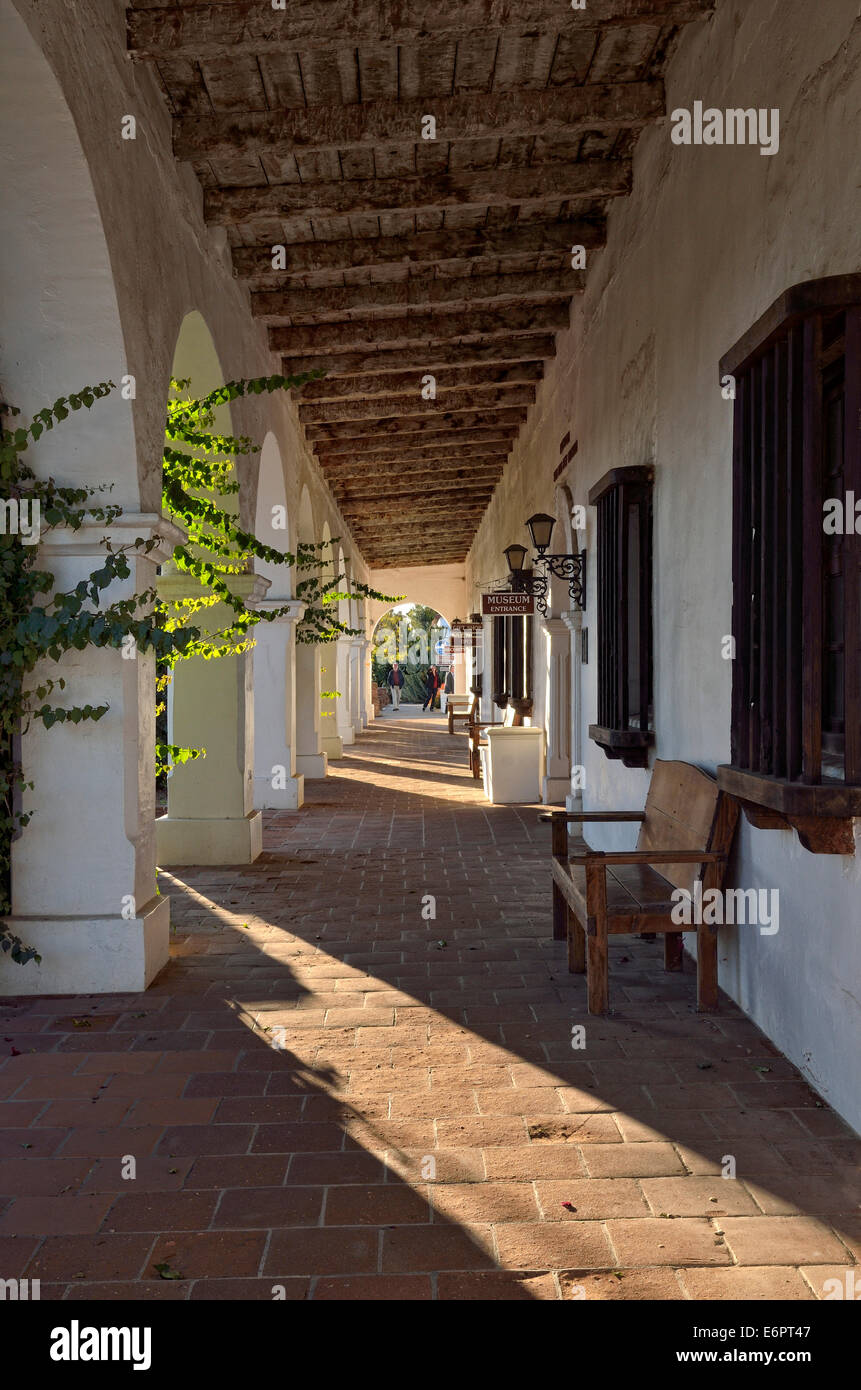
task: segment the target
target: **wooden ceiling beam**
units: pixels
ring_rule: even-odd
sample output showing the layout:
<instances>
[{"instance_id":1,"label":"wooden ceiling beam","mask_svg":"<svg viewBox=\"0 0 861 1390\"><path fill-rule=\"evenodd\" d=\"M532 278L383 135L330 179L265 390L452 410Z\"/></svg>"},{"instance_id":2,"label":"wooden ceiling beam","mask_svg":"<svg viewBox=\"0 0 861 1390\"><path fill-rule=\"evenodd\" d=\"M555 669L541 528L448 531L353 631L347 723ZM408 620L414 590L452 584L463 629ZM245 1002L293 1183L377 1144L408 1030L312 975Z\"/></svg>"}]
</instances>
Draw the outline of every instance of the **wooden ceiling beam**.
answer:
<instances>
[{"instance_id":1,"label":"wooden ceiling beam","mask_svg":"<svg viewBox=\"0 0 861 1390\"><path fill-rule=\"evenodd\" d=\"M341 506L345 516L351 519L372 518L395 512L399 514L406 508L416 515L443 513L453 505L448 497L438 501L430 494L407 495L399 499L388 496L381 496L358 500L345 501ZM473 489L462 492L457 503L458 513L480 506L483 510L492 494L489 489Z\"/></svg>"},{"instance_id":2,"label":"wooden ceiling beam","mask_svg":"<svg viewBox=\"0 0 861 1390\"><path fill-rule=\"evenodd\" d=\"M400 565L414 566L426 564L427 560L420 555L418 559L416 546L402 536L394 532L389 535L383 535L365 541L363 554L370 568ZM449 558L464 559L474 539L474 535L461 537L440 537L434 551L434 560L439 561L442 552Z\"/></svg>"},{"instance_id":3,"label":"wooden ceiling beam","mask_svg":"<svg viewBox=\"0 0 861 1390\"><path fill-rule=\"evenodd\" d=\"M336 493L338 505L347 517L366 506L376 511L382 507L399 507L412 506L446 508L459 507L461 502L480 502L484 507L491 500L498 478L483 485L466 488L462 485L450 488L424 489L415 489L411 492L393 492L382 498L378 492L359 492L346 496Z\"/></svg>"},{"instance_id":4,"label":"wooden ceiling beam","mask_svg":"<svg viewBox=\"0 0 861 1390\"><path fill-rule=\"evenodd\" d=\"M434 471L446 473L452 470L503 469L511 448L506 440L487 443L459 444L451 446L404 448L400 461L414 471L409 475L414 478L420 469L430 474ZM337 484L352 477L358 478L383 476L382 466L374 456L350 453L320 459L327 477Z\"/></svg>"},{"instance_id":5,"label":"wooden ceiling beam","mask_svg":"<svg viewBox=\"0 0 861 1390\"><path fill-rule=\"evenodd\" d=\"M342 315L367 314L377 310L444 308L448 311L470 312L471 307L491 308L491 304L506 305L571 297L585 288L585 271L568 269L560 271L539 271L498 275L474 275L466 277L415 277L396 283L376 283L368 285L252 292L251 309L256 317L271 322L286 318L296 323L331 321Z\"/></svg>"},{"instance_id":6,"label":"wooden ceiling beam","mask_svg":"<svg viewBox=\"0 0 861 1390\"><path fill-rule=\"evenodd\" d=\"M369 545L373 547L389 534L398 539L414 536L469 544L476 533L487 504L463 514L461 524L453 529L447 525L444 517L438 515L426 516L394 512L379 515L374 526L366 528L350 519L350 528L357 544L363 549Z\"/></svg>"},{"instance_id":7,"label":"wooden ceiling beam","mask_svg":"<svg viewBox=\"0 0 861 1390\"><path fill-rule=\"evenodd\" d=\"M419 448L405 447L403 461L406 466L411 462L415 470L422 469L429 474L433 471L448 472L453 469L467 472L477 469L503 468L511 448L506 440L494 442L431 446L427 443ZM337 483L352 476L359 478L380 474L380 466L373 456L349 453L320 460L328 477Z\"/></svg>"},{"instance_id":8,"label":"wooden ceiling beam","mask_svg":"<svg viewBox=\"0 0 861 1390\"><path fill-rule=\"evenodd\" d=\"M308 383L294 392L294 398L300 405L300 419L304 409L330 404L337 409L373 404L375 398L411 397L420 393L423 373L413 370L387 375L372 373L348 378L327 378ZM524 362L500 366L457 367L439 370L435 374L438 401L448 401L452 396L467 390L476 395L493 395L506 391L517 391L527 384L540 382L543 378L543 362ZM348 418L342 415L331 418Z\"/></svg>"},{"instance_id":9,"label":"wooden ceiling beam","mask_svg":"<svg viewBox=\"0 0 861 1390\"><path fill-rule=\"evenodd\" d=\"M440 465L428 469L422 462L414 467L405 466L402 471L399 462L387 463L372 470L340 477L334 476L327 470L326 477L332 492L340 498L356 498L371 497L383 493L393 496L411 492L426 493L433 490L450 491L474 486L481 487L493 486L502 475L504 464L496 462L470 470Z\"/></svg>"},{"instance_id":10,"label":"wooden ceiling beam","mask_svg":"<svg viewBox=\"0 0 861 1390\"><path fill-rule=\"evenodd\" d=\"M416 555L429 552L435 559L438 547L444 545L451 550L459 549L465 553L473 542L481 517L477 517L462 530L452 532L441 526L432 527L419 523L412 525L399 521L387 522L374 533L369 533L355 539L364 552L368 549L377 553L384 553L390 544L396 554L399 549L404 556L412 556L411 564L433 563L428 559L415 559Z\"/></svg>"},{"instance_id":11,"label":"wooden ceiling beam","mask_svg":"<svg viewBox=\"0 0 861 1390\"><path fill-rule=\"evenodd\" d=\"M310 426L328 423L339 423L397 416L402 417L434 417L440 414L530 405L535 401L535 388L529 384L484 390L447 391L433 400L422 400L417 377L411 395L376 397L360 400L352 400L299 406L299 418L302 423Z\"/></svg>"},{"instance_id":12,"label":"wooden ceiling beam","mask_svg":"<svg viewBox=\"0 0 861 1390\"><path fill-rule=\"evenodd\" d=\"M370 506L400 506L406 504L433 504L448 507L457 506L462 498L482 496L489 501L501 475L485 479L472 479L448 484L441 482L434 485L417 486L413 488L394 489L383 497L380 491L381 480L377 479L373 488L358 489L354 488L332 490L339 506L345 511L366 504Z\"/></svg>"},{"instance_id":13,"label":"wooden ceiling beam","mask_svg":"<svg viewBox=\"0 0 861 1390\"><path fill-rule=\"evenodd\" d=\"M507 430L494 427L463 430L458 433L450 432L445 435L427 435L418 439L373 438L362 440L349 440L323 441L317 444L315 452L322 466L335 455L360 460L399 455L405 462L412 458L429 457L431 453L446 449L452 450L472 444L492 444L499 447L499 452L510 452L518 427Z\"/></svg>"},{"instance_id":14,"label":"wooden ceiling beam","mask_svg":"<svg viewBox=\"0 0 861 1390\"><path fill-rule=\"evenodd\" d=\"M416 347L404 347L398 350L382 351L370 346L358 350L302 355L282 349L283 373L295 376L318 370L335 377L353 376L365 372L381 373L396 372L412 367L424 373L442 367L457 365L509 364L521 361L550 360L556 356L555 338L550 332L539 335L534 334L475 342L428 342Z\"/></svg>"},{"instance_id":15,"label":"wooden ceiling beam","mask_svg":"<svg viewBox=\"0 0 861 1390\"><path fill-rule=\"evenodd\" d=\"M412 516L407 512L398 514L396 518L380 517L366 522L348 517L351 531L357 541L367 538L378 538L381 527L380 522L387 526L396 519L399 530L404 533L443 536L450 540L468 538L474 535L477 521L481 516L483 508L476 512L456 518L449 518L442 514L432 517Z\"/></svg>"},{"instance_id":16,"label":"wooden ceiling beam","mask_svg":"<svg viewBox=\"0 0 861 1390\"><path fill-rule=\"evenodd\" d=\"M371 213L435 212L451 208L512 206L528 202L560 202L575 199L601 199L630 194L632 183L631 160L590 159L583 161L561 161L535 166L448 173L426 176L354 179L320 182L204 187L204 219L211 225L235 226L260 220L296 216L333 217Z\"/></svg>"},{"instance_id":17,"label":"wooden ceiling beam","mask_svg":"<svg viewBox=\"0 0 861 1390\"><path fill-rule=\"evenodd\" d=\"M378 555L375 551L372 559L366 560L371 570L377 570L383 573L388 570L398 570L409 569L410 564L416 564L416 557L407 550L400 550L389 555ZM462 564L469 552L469 545L458 545L446 551L439 546L434 549L433 564Z\"/></svg>"},{"instance_id":18,"label":"wooden ceiling beam","mask_svg":"<svg viewBox=\"0 0 861 1390\"><path fill-rule=\"evenodd\" d=\"M572 36L601 27L638 24L676 25L693 21L710 12L714 0L588 0L588 9L575 11L555 0L462 0L456 5L443 5L437 0L411 0L409 7L384 0L290 0L283 12L260 0L223 0L219 3L169 4L127 10L127 50L134 60L230 58L241 53L257 55L284 52L333 52L366 43L408 45L420 42L436 43L478 36L486 39L490 31L505 29L530 35L541 29Z\"/></svg>"},{"instance_id":19,"label":"wooden ceiling beam","mask_svg":"<svg viewBox=\"0 0 861 1390\"><path fill-rule=\"evenodd\" d=\"M404 537L394 532L391 545L379 547L366 541L363 551L368 567L373 570L398 569L431 564L464 563L475 536L452 540L442 537L430 538L426 536Z\"/></svg>"},{"instance_id":20,"label":"wooden ceiling beam","mask_svg":"<svg viewBox=\"0 0 861 1390\"><path fill-rule=\"evenodd\" d=\"M376 490L348 491L338 490L335 494L339 505L345 512L366 505L370 507L416 505L438 506L451 508L459 505L461 500L483 498L486 502L491 497L500 478L496 477L485 482L473 480L449 486L443 486L396 490L382 497L380 493L380 481L376 485Z\"/></svg>"},{"instance_id":21,"label":"wooden ceiling beam","mask_svg":"<svg viewBox=\"0 0 861 1390\"><path fill-rule=\"evenodd\" d=\"M312 425L306 426L306 436L311 442L331 443L342 441L387 439L392 436L415 436L438 435L449 439L455 446L460 432L485 428L499 429L505 434L509 429L516 433L516 428L527 420L527 406L522 405L493 411L438 412L427 417L418 416L376 418Z\"/></svg>"},{"instance_id":22,"label":"wooden ceiling beam","mask_svg":"<svg viewBox=\"0 0 861 1390\"><path fill-rule=\"evenodd\" d=\"M361 145L420 144L423 122L430 111L436 122L436 139L449 141L570 135L579 132L640 128L664 115L666 106L662 81L556 87L537 92L524 89L405 100L379 100L341 105L331 104L263 111L186 115L174 124L173 148L176 159L193 161L253 155L273 151L340 151Z\"/></svg>"},{"instance_id":23,"label":"wooden ceiling beam","mask_svg":"<svg viewBox=\"0 0 861 1390\"><path fill-rule=\"evenodd\" d=\"M501 257L533 257L539 254L570 252L572 246L582 245L588 250L602 248L606 239L606 225L603 216L573 218L518 224L505 229L482 228L471 230L449 229L415 233L410 236L383 236L326 242L285 243L283 247L284 270L273 269L273 247L270 243L233 248L234 271L255 289L280 289L288 277L333 270L348 270L387 265L401 265L437 267L451 261L497 259Z\"/></svg>"},{"instance_id":24,"label":"wooden ceiling beam","mask_svg":"<svg viewBox=\"0 0 861 1390\"><path fill-rule=\"evenodd\" d=\"M432 360L431 343L444 343L456 339L508 337L513 334L534 334L536 330L559 330L569 327L569 309L567 301L550 301L531 305L514 305L487 310L418 313L397 318L343 321L339 323L269 328L269 345L272 351L293 356L302 353L314 355L365 352L388 348L424 347L429 368Z\"/></svg>"}]
</instances>

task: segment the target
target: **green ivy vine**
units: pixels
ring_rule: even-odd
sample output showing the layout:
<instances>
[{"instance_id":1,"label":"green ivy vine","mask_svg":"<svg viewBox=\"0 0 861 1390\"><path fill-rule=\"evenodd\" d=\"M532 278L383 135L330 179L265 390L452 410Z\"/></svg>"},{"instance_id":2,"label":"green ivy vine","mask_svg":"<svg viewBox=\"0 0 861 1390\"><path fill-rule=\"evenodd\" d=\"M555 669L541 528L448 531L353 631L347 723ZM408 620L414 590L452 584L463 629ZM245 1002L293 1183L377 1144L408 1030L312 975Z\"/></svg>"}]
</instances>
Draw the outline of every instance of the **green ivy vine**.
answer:
<instances>
[{"instance_id":1,"label":"green ivy vine","mask_svg":"<svg viewBox=\"0 0 861 1390\"><path fill-rule=\"evenodd\" d=\"M323 576L321 561L325 542L298 545L294 553L273 548L242 528L224 502L239 491L233 461L260 449L251 439L216 433L214 411L235 399L297 387L313 377L270 376L229 382L201 398L189 397L189 380L172 380L167 412L163 468L163 509L185 531L187 539L173 548L174 567L198 582L199 594L170 604L160 598L155 585L130 597L104 602L108 588L131 575L130 553L150 553L161 541L141 538L122 546L102 537L103 563L68 591L56 590L54 576L40 562L38 544L25 544L8 523L0 535L0 949L21 965L39 957L4 922L11 909L11 846L35 813L22 807L23 792L33 789L20 762L20 741L34 719L46 726L100 720L108 711L108 704L64 706L54 703L65 679L45 672L68 652L92 646L122 648L127 656L152 651L157 663L157 693L161 701L177 662L197 656L208 660L242 652L253 645L253 628L260 622L273 622L290 609L251 609L231 587L231 577L253 572L255 559L294 568L304 576L295 585L296 598L307 606L295 634L300 642L331 642L343 635L362 634L337 618L337 602L354 597L398 601L355 580L347 582L343 571ZM40 532L109 524L122 515L122 508L98 499L109 487L67 487L37 476L25 457L40 437L83 408L90 409L116 388L110 380L61 398L35 414L27 426L6 428L0 437L0 498L5 499L7 523L13 503L19 515L38 516ZM204 754L206 749L156 743L156 775ZM228 610L227 620L213 632L194 624L193 616L220 603ZM21 413L6 405L3 412L14 419Z\"/></svg>"}]
</instances>

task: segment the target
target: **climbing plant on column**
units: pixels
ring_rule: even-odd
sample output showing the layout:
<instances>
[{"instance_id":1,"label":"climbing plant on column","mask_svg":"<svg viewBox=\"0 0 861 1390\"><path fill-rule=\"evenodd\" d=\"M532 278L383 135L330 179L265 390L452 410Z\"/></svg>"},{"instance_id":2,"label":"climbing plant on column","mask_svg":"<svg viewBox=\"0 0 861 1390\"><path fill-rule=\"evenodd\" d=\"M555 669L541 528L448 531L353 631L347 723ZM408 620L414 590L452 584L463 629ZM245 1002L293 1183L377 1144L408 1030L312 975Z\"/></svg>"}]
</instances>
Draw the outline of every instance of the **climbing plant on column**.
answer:
<instances>
[{"instance_id":1,"label":"climbing plant on column","mask_svg":"<svg viewBox=\"0 0 861 1390\"><path fill-rule=\"evenodd\" d=\"M275 620L290 610L250 608L231 587L231 577L252 572L256 560L293 567L304 576L296 585L296 596L307 606L296 636L302 642L327 642L359 631L338 620L334 604L352 596L396 601L340 573L321 576L322 542L302 545L293 554L259 542L222 503L241 487L233 473L234 461L259 449L250 438L222 434L215 430L214 410L232 400L301 386L310 376L291 378L276 375L229 382L202 398L188 397L189 381L172 381L167 413L163 469L163 507L185 530L187 539L175 547L171 557L177 568L198 582L200 592L175 604L162 601L155 586L121 599L111 599L108 590L131 575L130 554L148 554L162 544L158 539L139 538L122 546L102 537L102 563L68 591L57 589L54 575L41 564L37 544L23 544L19 531L8 524L12 515L37 517L37 532L111 524L124 510L98 498L110 488L69 487L36 475L25 457L41 436L83 408L90 409L116 388L110 380L61 398L38 412L26 426L4 429L0 443L0 504L5 506L7 523L0 537L0 949L21 965L40 956L9 928L11 844L38 811L23 808L23 791L35 791L20 761L20 739L35 719L45 726L100 720L109 704L62 705L55 702L67 685L58 665L68 653L92 647L115 647L130 655L152 651L157 663L157 687L162 695L178 661L195 657L213 659L242 652L253 644L253 629L258 622ZM205 750L157 743L156 772L205 754ZM194 623L195 613L223 603L228 618L213 631ZM6 405L3 412L14 419L20 412Z\"/></svg>"}]
</instances>

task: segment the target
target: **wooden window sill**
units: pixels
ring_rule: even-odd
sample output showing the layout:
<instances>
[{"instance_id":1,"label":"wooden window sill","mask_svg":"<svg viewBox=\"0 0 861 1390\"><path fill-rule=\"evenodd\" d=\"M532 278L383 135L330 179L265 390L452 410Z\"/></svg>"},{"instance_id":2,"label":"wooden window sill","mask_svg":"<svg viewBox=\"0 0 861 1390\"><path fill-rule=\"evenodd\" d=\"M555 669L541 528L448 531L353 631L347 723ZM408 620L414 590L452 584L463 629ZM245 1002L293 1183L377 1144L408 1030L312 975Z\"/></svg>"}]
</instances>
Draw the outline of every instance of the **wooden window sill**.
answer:
<instances>
[{"instance_id":1,"label":"wooden window sill","mask_svg":"<svg viewBox=\"0 0 861 1390\"><path fill-rule=\"evenodd\" d=\"M760 829L795 829L803 846L812 853L855 855L854 817L861 817L861 787L840 783L810 784L786 781L729 765L722 765L716 770L719 787L736 798L741 804L749 823Z\"/></svg>"},{"instance_id":2,"label":"wooden window sill","mask_svg":"<svg viewBox=\"0 0 861 1390\"><path fill-rule=\"evenodd\" d=\"M589 725L589 737L600 746L608 758L622 761L624 766L632 768L646 768L648 764L648 753L654 742L654 734L652 730L624 729L612 729L597 725Z\"/></svg>"}]
</instances>

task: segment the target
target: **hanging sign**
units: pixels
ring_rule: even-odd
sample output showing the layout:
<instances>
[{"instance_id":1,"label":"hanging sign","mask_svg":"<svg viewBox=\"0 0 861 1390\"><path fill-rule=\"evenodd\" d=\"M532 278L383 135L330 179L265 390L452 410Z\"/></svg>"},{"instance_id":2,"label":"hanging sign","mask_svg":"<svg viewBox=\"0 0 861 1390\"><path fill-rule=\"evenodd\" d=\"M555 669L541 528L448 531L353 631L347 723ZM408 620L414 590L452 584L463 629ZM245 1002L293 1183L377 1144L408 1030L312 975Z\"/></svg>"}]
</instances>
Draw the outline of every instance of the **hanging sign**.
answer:
<instances>
[{"instance_id":1,"label":"hanging sign","mask_svg":"<svg viewBox=\"0 0 861 1390\"><path fill-rule=\"evenodd\" d=\"M529 594L505 591L482 594L482 611L484 615L503 616L517 616L534 614L534 597Z\"/></svg>"}]
</instances>

